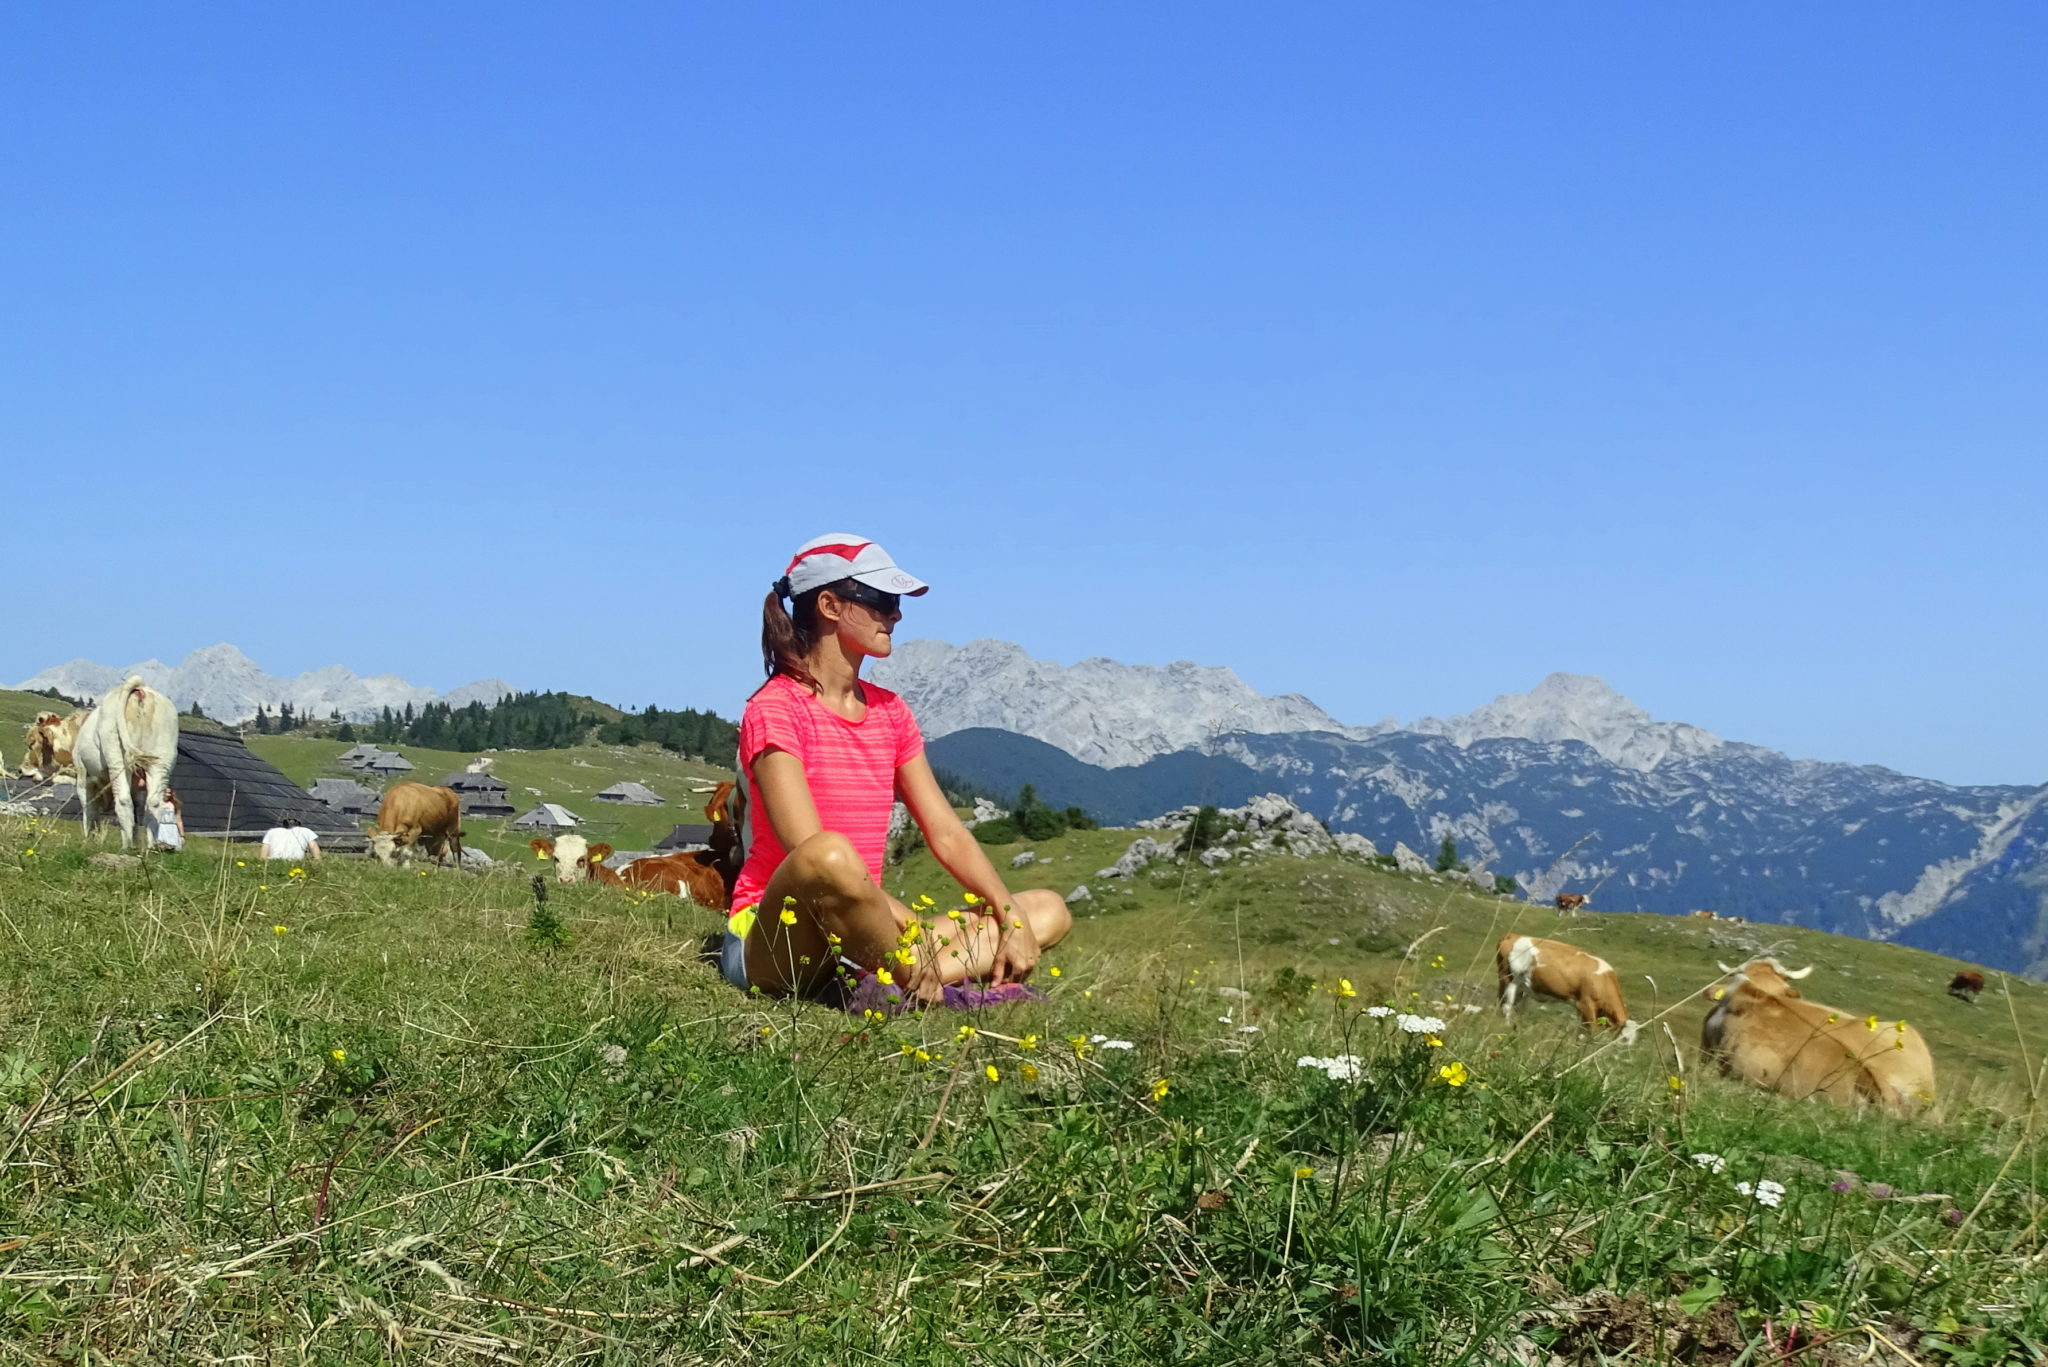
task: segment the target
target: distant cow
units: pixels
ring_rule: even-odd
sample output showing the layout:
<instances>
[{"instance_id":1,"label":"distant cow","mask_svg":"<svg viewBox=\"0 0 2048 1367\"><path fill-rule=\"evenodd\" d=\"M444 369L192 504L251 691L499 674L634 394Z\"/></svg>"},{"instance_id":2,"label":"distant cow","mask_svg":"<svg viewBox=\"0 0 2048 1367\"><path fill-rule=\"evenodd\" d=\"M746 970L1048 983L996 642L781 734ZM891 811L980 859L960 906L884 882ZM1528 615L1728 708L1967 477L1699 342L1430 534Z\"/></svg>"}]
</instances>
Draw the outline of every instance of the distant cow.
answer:
<instances>
[{"instance_id":1,"label":"distant cow","mask_svg":"<svg viewBox=\"0 0 2048 1367\"><path fill-rule=\"evenodd\" d=\"M1967 970L1956 973L1947 988L1949 994L1966 1002L1974 1002L1976 997L1985 988L1985 979L1981 972Z\"/></svg>"},{"instance_id":2,"label":"distant cow","mask_svg":"<svg viewBox=\"0 0 2048 1367\"><path fill-rule=\"evenodd\" d=\"M1793 972L1774 958L1761 958L1734 969L1721 965L1728 977L1705 993L1714 1003L1702 1028L1702 1053L1716 1061L1722 1072L1797 1099L1818 1095L1841 1103L1868 1102L1894 1114L1905 1114L1934 1099L1934 1065L1921 1033L1901 1019L1889 1022L1804 1000L1793 983L1813 972L1811 966Z\"/></svg>"},{"instance_id":3,"label":"distant cow","mask_svg":"<svg viewBox=\"0 0 2048 1367\"><path fill-rule=\"evenodd\" d=\"M1555 901L1556 908L1560 911L1574 911L1586 906L1589 897L1584 894L1567 894L1561 893L1556 896Z\"/></svg>"},{"instance_id":4,"label":"distant cow","mask_svg":"<svg viewBox=\"0 0 2048 1367\"><path fill-rule=\"evenodd\" d=\"M154 837L154 815L163 804L165 791L176 759L178 731L176 707L166 696L147 686L139 676L132 676L105 695L77 731L74 754L80 770L81 827L88 834L95 815L110 809L121 831L123 847L136 843L148 848Z\"/></svg>"},{"instance_id":5,"label":"distant cow","mask_svg":"<svg viewBox=\"0 0 2048 1367\"><path fill-rule=\"evenodd\" d=\"M459 867L462 855L459 795L450 789L408 781L395 784L385 791L379 806L376 826L369 833L370 854L388 867L409 863L415 848L423 848L439 863L452 859Z\"/></svg>"},{"instance_id":6,"label":"distant cow","mask_svg":"<svg viewBox=\"0 0 2048 1367\"><path fill-rule=\"evenodd\" d=\"M1719 914L1713 910L1703 910L1693 910L1688 914L1692 917L1713 920L1720 919Z\"/></svg>"},{"instance_id":7,"label":"distant cow","mask_svg":"<svg viewBox=\"0 0 2048 1367\"><path fill-rule=\"evenodd\" d=\"M1569 1002L1575 1007L1584 1025L1592 1029L1603 1022L1619 1030L1625 1043L1634 1041L1638 1026L1630 1021L1613 967L1604 959L1566 943L1510 933L1499 941L1496 957L1499 996L1504 1018L1510 1020L1517 1000L1533 993Z\"/></svg>"},{"instance_id":8,"label":"distant cow","mask_svg":"<svg viewBox=\"0 0 2048 1367\"><path fill-rule=\"evenodd\" d=\"M590 844L585 837L571 833L553 840L537 837L530 842L531 850L554 863L557 882L565 883L592 881L613 886L625 886L625 881L617 871L605 866L604 862L613 852L613 847L607 843Z\"/></svg>"},{"instance_id":9,"label":"distant cow","mask_svg":"<svg viewBox=\"0 0 2048 1367\"><path fill-rule=\"evenodd\" d=\"M19 770L21 776L35 778L47 784L74 767L76 738L91 712L77 709L67 716L52 712L42 712L25 727L26 748Z\"/></svg>"}]
</instances>

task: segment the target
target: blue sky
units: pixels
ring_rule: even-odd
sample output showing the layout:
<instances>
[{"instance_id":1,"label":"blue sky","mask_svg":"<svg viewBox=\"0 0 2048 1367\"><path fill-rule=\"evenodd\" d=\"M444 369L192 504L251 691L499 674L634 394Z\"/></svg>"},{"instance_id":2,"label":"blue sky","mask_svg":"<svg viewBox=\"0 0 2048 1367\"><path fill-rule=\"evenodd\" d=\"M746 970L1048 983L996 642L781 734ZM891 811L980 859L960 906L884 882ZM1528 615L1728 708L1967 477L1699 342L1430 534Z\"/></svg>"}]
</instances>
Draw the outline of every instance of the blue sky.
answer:
<instances>
[{"instance_id":1,"label":"blue sky","mask_svg":"<svg viewBox=\"0 0 2048 1367\"><path fill-rule=\"evenodd\" d=\"M1459 712L1560 669L1598 674L1657 714L1794 752L1970 782L2048 781L2043 706L2048 314L2042 9L2027 5L1339 5L49 6L0 19L0 174L11 189L0 268L0 448L11 476L17 629L0 639L0 680L80 655L115 664L230 639L278 674L338 662L443 688L477 677L734 712L758 675L758 600L796 542L828 529L872 535L935 585L902 634L1013 639L1043 658L1229 664L1264 692L1301 691L1349 721Z\"/></svg>"}]
</instances>

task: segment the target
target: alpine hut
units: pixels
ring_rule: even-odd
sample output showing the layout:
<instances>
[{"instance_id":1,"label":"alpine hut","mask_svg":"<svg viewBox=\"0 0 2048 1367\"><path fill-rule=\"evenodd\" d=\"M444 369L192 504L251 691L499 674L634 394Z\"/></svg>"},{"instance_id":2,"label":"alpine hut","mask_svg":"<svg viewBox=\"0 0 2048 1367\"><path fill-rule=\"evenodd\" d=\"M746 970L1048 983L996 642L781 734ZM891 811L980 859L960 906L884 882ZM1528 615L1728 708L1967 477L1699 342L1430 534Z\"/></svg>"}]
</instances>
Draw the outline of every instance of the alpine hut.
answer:
<instances>
[{"instance_id":1,"label":"alpine hut","mask_svg":"<svg viewBox=\"0 0 2048 1367\"><path fill-rule=\"evenodd\" d=\"M582 819L558 804L543 802L510 823L513 829L530 830L566 830L581 824Z\"/></svg>"},{"instance_id":2,"label":"alpine hut","mask_svg":"<svg viewBox=\"0 0 2048 1367\"><path fill-rule=\"evenodd\" d=\"M341 815L357 821L374 821L381 802L381 794L351 780L334 778L324 778L316 781L308 791L308 795Z\"/></svg>"},{"instance_id":3,"label":"alpine hut","mask_svg":"<svg viewBox=\"0 0 2048 1367\"><path fill-rule=\"evenodd\" d=\"M480 771L466 771L447 775L440 785L456 792L460 800L460 811L464 816L498 817L512 816L516 809L509 798L506 782Z\"/></svg>"},{"instance_id":4,"label":"alpine hut","mask_svg":"<svg viewBox=\"0 0 2048 1367\"><path fill-rule=\"evenodd\" d=\"M337 758L339 762L359 769L382 752L377 746L367 743L358 743L340 754Z\"/></svg>"},{"instance_id":5,"label":"alpine hut","mask_svg":"<svg viewBox=\"0 0 2048 1367\"><path fill-rule=\"evenodd\" d=\"M178 796L188 836L254 841L288 817L317 833L328 847L359 847L364 837L354 818L337 811L302 790L274 766L248 750L242 739L204 718L180 717L177 754L168 785Z\"/></svg>"},{"instance_id":6,"label":"alpine hut","mask_svg":"<svg viewBox=\"0 0 2048 1367\"><path fill-rule=\"evenodd\" d=\"M363 771L381 776L390 777L413 770L415 766L400 755L392 752L381 752L358 766Z\"/></svg>"},{"instance_id":7,"label":"alpine hut","mask_svg":"<svg viewBox=\"0 0 2048 1367\"><path fill-rule=\"evenodd\" d=\"M701 824L677 824L656 846L657 852L662 853L690 852L709 848L712 831L712 827Z\"/></svg>"},{"instance_id":8,"label":"alpine hut","mask_svg":"<svg viewBox=\"0 0 2048 1367\"><path fill-rule=\"evenodd\" d=\"M636 782L623 781L592 794L595 800L613 804L647 806L665 806L663 799L647 787Z\"/></svg>"}]
</instances>

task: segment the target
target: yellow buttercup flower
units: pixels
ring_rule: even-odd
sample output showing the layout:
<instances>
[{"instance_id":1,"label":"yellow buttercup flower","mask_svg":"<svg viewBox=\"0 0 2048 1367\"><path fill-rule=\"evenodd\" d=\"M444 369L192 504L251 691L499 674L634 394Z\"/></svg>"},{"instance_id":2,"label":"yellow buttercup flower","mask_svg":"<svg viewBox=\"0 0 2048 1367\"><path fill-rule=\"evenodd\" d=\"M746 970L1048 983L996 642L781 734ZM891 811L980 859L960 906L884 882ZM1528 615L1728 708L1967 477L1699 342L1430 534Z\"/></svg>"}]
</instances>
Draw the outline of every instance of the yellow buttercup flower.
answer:
<instances>
[{"instance_id":1,"label":"yellow buttercup flower","mask_svg":"<svg viewBox=\"0 0 2048 1367\"><path fill-rule=\"evenodd\" d=\"M1902 1034L1906 1028L1906 1023L1902 1018L1894 1023L1894 1027L1895 1031Z\"/></svg>"},{"instance_id":2,"label":"yellow buttercup flower","mask_svg":"<svg viewBox=\"0 0 2048 1367\"><path fill-rule=\"evenodd\" d=\"M1000 1073L996 1066L992 1064L987 1066L984 1071L986 1077L989 1082L994 1083L1000 1081Z\"/></svg>"},{"instance_id":3,"label":"yellow buttercup flower","mask_svg":"<svg viewBox=\"0 0 2048 1367\"><path fill-rule=\"evenodd\" d=\"M1035 1033L1024 1036L1019 1042L1021 1048L1036 1051L1039 1046L1039 1038Z\"/></svg>"},{"instance_id":4,"label":"yellow buttercup flower","mask_svg":"<svg viewBox=\"0 0 2048 1367\"><path fill-rule=\"evenodd\" d=\"M1314 1177L1314 1170L1312 1167L1304 1166L1295 1168L1293 1176L1297 1180L1308 1180Z\"/></svg>"},{"instance_id":5,"label":"yellow buttercup flower","mask_svg":"<svg viewBox=\"0 0 2048 1367\"><path fill-rule=\"evenodd\" d=\"M879 982L886 986L894 984L895 980L889 971L885 967L877 970L876 977Z\"/></svg>"},{"instance_id":6,"label":"yellow buttercup flower","mask_svg":"<svg viewBox=\"0 0 2048 1367\"><path fill-rule=\"evenodd\" d=\"M345 1048L337 1047L331 1051L331 1056L337 1063L345 1063L348 1056Z\"/></svg>"},{"instance_id":7,"label":"yellow buttercup flower","mask_svg":"<svg viewBox=\"0 0 2048 1367\"><path fill-rule=\"evenodd\" d=\"M1668 1076L1667 1083L1668 1089L1674 1093L1682 1091L1685 1086L1684 1080L1675 1075Z\"/></svg>"},{"instance_id":8,"label":"yellow buttercup flower","mask_svg":"<svg viewBox=\"0 0 2048 1367\"><path fill-rule=\"evenodd\" d=\"M282 936L289 933L289 928L282 924L277 924L273 926L273 935Z\"/></svg>"},{"instance_id":9,"label":"yellow buttercup flower","mask_svg":"<svg viewBox=\"0 0 2048 1367\"><path fill-rule=\"evenodd\" d=\"M1050 966L1047 971L1049 976L1056 979L1062 976L1062 970L1057 966Z\"/></svg>"},{"instance_id":10,"label":"yellow buttercup flower","mask_svg":"<svg viewBox=\"0 0 2048 1367\"><path fill-rule=\"evenodd\" d=\"M982 899L972 892L968 892L964 894L964 900L969 907L975 906L980 904Z\"/></svg>"},{"instance_id":11,"label":"yellow buttercup flower","mask_svg":"<svg viewBox=\"0 0 2048 1367\"><path fill-rule=\"evenodd\" d=\"M1464 1085L1469 1075L1463 1063L1459 1061L1454 1061L1438 1070L1438 1076L1450 1086L1457 1087Z\"/></svg>"},{"instance_id":12,"label":"yellow buttercup flower","mask_svg":"<svg viewBox=\"0 0 2048 1367\"><path fill-rule=\"evenodd\" d=\"M288 871L288 877L297 878L302 878L306 876L305 871L302 867L294 867Z\"/></svg>"},{"instance_id":13,"label":"yellow buttercup flower","mask_svg":"<svg viewBox=\"0 0 2048 1367\"><path fill-rule=\"evenodd\" d=\"M1151 1093L1152 1099L1155 1103L1162 1100L1167 1096L1171 1086L1167 1079L1156 1079L1151 1086Z\"/></svg>"},{"instance_id":14,"label":"yellow buttercup flower","mask_svg":"<svg viewBox=\"0 0 2048 1367\"><path fill-rule=\"evenodd\" d=\"M914 951L904 946L894 951L893 956L899 963L907 967L916 964L916 956Z\"/></svg>"},{"instance_id":15,"label":"yellow buttercup flower","mask_svg":"<svg viewBox=\"0 0 2048 1367\"><path fill-rule=\"evenodd\" d=\"M1443 1047L1443 1041L1438 1037L1431 1035L1425 1037L1425 1042L1429 1048L1439 1048Z\"/></svg>"},{"instance_id":16,"label":"yellow buttercup flower","mask_svg":"<svg viewBox=\"0 0 2048 1367\"><path fill-rule=\"evenodd\" d=\"M947 911L948 918L956 922L961 920L963 916L962 911L956 907Z\"/></svg>"},{"instance_id":17,"label":"yellow buttercup flower","mask_svg":"<svg viewBox=\"0 0 2048 1367\"><path fill-rule=\"evenodd\" d=\"M794 910L785 905L779 913L780 922L788 927L797 924L798 918Z\"/></svg>"},{"instance_id":18,"label":"yellow buttercup flower","mask_svg":"<svg viewBox=\"0 0 2048 1367\"><path fill-rule=\"evenodd\" d=\"M1866 1028L1870 1031L1875 1031L1878 1027L1878 1019L1874 1013L1866 1018Z\"/></svg>"},{"instance_id":19,"label":"yellow buttercup flower","mask_svg":"<svg viewBox=\"0 0 2048 1367\"><path fill-rule=\"evenodd\" d=\"M978 1030L973 1025L963 1025L958 1028L956 1035L957 1040L963 1042L978 1035Z\"/></svg>"},{"instance_id":20,"label":"yellow buttercup flower","mask_svg":"<svg viewBox=\"0 0 2048 1367\"><path fill-rule=\"evenodd\" d=\"M1027 1082L1035 1082L1039 1075L1039 1069L1034 1065L1026 1063L1020 1066L1020 1077Z\"/></svg>"},{"instance_id":21,"label":"yellow buttercup flower","mask_svg":"<svg viewBox=\"0 0 2048 1367\"><path fill-rule=\"evenodd\" d=\"M1348 978L1340 978L1335 989L1335 993L1338 997L1347 999L1355 998L1357 994L1353 985Z\"/></svg>"}]
</instances>

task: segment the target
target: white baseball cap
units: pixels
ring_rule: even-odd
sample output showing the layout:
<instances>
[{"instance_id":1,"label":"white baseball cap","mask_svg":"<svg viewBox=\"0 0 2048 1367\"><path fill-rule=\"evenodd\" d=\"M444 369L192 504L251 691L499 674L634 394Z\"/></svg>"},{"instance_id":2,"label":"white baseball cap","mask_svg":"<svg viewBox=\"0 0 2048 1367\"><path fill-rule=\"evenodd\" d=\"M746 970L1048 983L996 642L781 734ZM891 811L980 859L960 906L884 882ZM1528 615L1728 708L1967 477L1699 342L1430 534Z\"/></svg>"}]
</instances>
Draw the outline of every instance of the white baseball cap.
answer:
<instances>
[{"instance_id":1,"label":"white baseball cap","mask_svg":"<svg viewBox=\"0 0 2048 1367\"><path fill-rule=\"evenodd\" d=\"M910 596L926 594L930 585L901 570L891 556L878 544L850 533L827 533L801 545L774 589L791 598L849 577L881 592Z\"/></svg>"}]
</instances>

